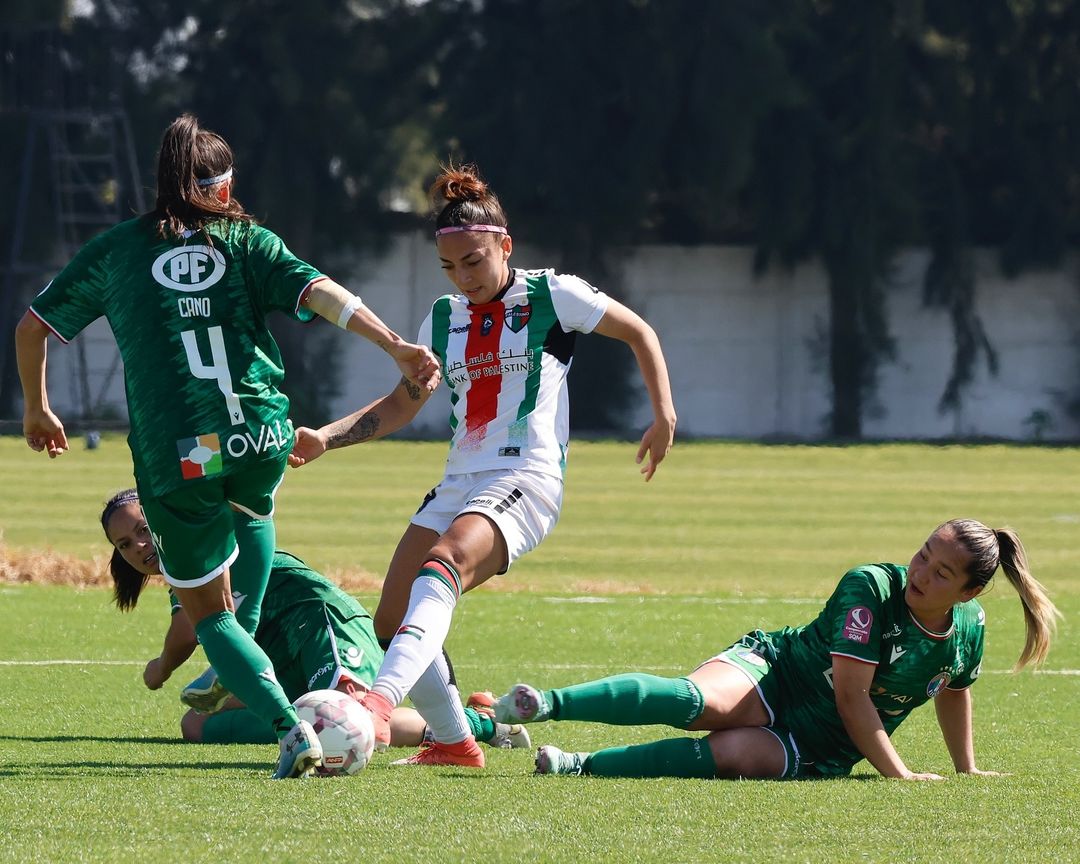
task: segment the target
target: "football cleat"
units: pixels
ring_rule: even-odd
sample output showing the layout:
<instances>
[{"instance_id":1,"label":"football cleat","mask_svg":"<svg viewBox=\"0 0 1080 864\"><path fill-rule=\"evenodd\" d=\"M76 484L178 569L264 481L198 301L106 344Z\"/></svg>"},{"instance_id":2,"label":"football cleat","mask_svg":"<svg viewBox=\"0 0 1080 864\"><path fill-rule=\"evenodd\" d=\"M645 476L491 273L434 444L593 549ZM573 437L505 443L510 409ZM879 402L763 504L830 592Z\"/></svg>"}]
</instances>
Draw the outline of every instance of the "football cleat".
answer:
<instances>
[{"instance_id":1,"label":"football cleat","mask_svg":"<svg viewBox=\"0 0 1080 864\"><path fill-rule=\"evenodd\" d=\"M507 724L495 722L495 733L491 739L485 743L494 748L501 749L531 749L531 737L523 724Z\"/></svg>"},{"instance_id":2,"label":"football cleat","mask_svg":"<svg viewBox=\"0 0 1080 864\"><path fill-rule=\"evenodd\" d=\"M484 752L472 737L457 744L443 744L435 742L423 747L416 753L409 757L391 762L391 766L450 766L476 768L483 768L485 764Z\"/></svg>"},{"instance_id":3,"label":"football cleat","mask_svg":"<svg viewBox=\"0 0 1080 864\"><path fill-rule=\"evenodd\" d=\"M530 749L531 741L528 731L519 723L512 724L496 722L494 736L483 743L497 749ZM495 719L495 697L491 691L477 691L469 695L466 703L466 707L490 718Z\"/></svg>"},{"instance_id":4,"label":"football cleat","mask_svg":"<svg viewBox=\"0 0 1080 864\"><path fill-rule=\"evenodd\" d=\"M541 722L549 719L552 709L541 691L527 684L519 683L506 694L495 701L493 707L496 721L504 723L522 723Z\"/></svg>"},{"instance_id":5,"label":"football cleat","mask_svg":"<svg viewBox=\"0 0 1080 864\"><path fill-rule=\"evenodd\" d=\"M182 704L202 714L212 714L220 711L231 694L221 683L213 667L208 667L205 671L182 689L179 697Z\"/></svg>"},{"instance_id":6,"label":"football cleat","mask_svg":"<svg viewBox=\"0 0 1080 864\"><path fill-rule=\"evenodd\" d=\"M390 746L390 716L394 707L391 702L379 693L369 690L359 703L370 713L375 736L375 743L374 748L375 752L383 752Z\"/></svg>"},{"instance_id":7,"label":"football cleat","mask_svg":"<svg viewBox=\"0 0 1080 864\"><path fill-rule=\"evenodd\" d=\"M535 774L549 774L579 776L583 774L585 761L590 754L583 752L567 753L551 745L544 745L539 748L535 760Z\"/></svg>"},{"instance_id":8,"label":"football cleat","mask_svg":"<svg viewBox=\"0 0 1080 864\"><path fill-rule=\"evenodd\" d=\"M466 702L465 707L474 709L479 713L494 718L494 709L495 697L491 691L477 691L470 694Z\"/></svg>"},{"instance_id":9,"label":"football cleat","mask_svg":"<svg viewBox=\"0 0 1080 864\"><path fill-rule=\"evenodd\" d=\"M321 765L323 756L321 744L311 724L304 720L299 720L280 742L280 753L278 767L271 779L305 778L314 773L315 768Z\"/></svg>"}]
</instances>

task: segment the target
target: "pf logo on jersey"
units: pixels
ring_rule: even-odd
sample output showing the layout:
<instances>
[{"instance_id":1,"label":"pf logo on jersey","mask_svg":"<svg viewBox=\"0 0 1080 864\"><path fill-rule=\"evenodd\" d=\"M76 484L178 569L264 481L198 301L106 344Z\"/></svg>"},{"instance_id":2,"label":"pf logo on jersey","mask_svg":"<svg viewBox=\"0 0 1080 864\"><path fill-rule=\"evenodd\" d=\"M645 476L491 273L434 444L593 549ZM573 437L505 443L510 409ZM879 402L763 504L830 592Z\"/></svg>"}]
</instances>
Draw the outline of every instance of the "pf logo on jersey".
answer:
<instances>
[{"instance_id":1,"label":"pf logo on jersey","mask_svg":"<svg viewBox=\"0 0 1080 864\"><path fill-rule=\"evenodd\" d=\"M217 283L225 275L226 267L225 259L217 249L204 245L190 245L169 250L159 255L152 265L152 275L155 281L167 288L188 293L203 291Z\"/></svg>"},{"instance_id":2,"label":"pf logo on jersey","mask_svg":"<svg viewBox=\"0 0 1080 864\"><path fill-rule=\"evenodd\" d=\"M843 638L862 644L867 644L869 640L869 633L873 620L873 613L866 607L859 606L851 608L847 614L843 630Z\"/></svg>"}]
</instances>

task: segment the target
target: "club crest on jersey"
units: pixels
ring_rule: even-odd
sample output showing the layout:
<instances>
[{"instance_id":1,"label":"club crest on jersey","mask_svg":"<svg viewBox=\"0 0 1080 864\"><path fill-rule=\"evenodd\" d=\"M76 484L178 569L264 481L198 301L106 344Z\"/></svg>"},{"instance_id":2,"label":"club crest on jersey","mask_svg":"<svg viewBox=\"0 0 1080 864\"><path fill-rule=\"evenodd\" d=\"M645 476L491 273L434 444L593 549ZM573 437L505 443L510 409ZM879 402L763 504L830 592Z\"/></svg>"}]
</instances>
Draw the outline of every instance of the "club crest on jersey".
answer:
<instances>
[{"instance_id":1,"label":"club crest on jersey","mask_svg":"<svg viewBox=\"0 0 1080 864\"><path fill-rule=\"evenodd\" d=\"M219 474L222 470L222 462L220 441L216 434L209 434L178 440L177 445L180 461L182 475L183 479L192 479Z\"/></svg>"},{"instance_id":2,"label":"club crest on jersey","mask_svg":"<svg viewBox=\"0 0 1080 864\"><path fill-rule=\"evenodd\" d=\"M946 687L951 680L951 676L949 672L940 672L931 679L927 687L927 694L929 698L934 698L942 689Z\"/></svg>"},{"instance_id":3,"label":"club crest on jersey","mask_svg":"<svg viewBox=\"0 0 1080 864\"><path fill-rule=\"evenodd\" d=\"M519 333L527 324L531 316L531 304L518 305L508 308L505 312L505 319L507 327L514 333Z\"/></svg>"},{"instance_id":4,"label":"club crest on jersey","mask_svg":"<svg viewBox=\"0 0 1080 864\"><path fill-rule=\"evenodd\" d=\"M843 637L851 641L866 645L869 640L869 634L873 619L873 613L865 606L856 606L849 610L843 629Z\"/></svg>"},{"instance_id":5,"label":"club crest on jersey","mask_svg":"<svg viewBox=\"0 0 1080 864\"><path fill-rule=\"evenodd\" d=\"M481 320L480 336L488 336L494 324L494 317L489 313L484 313Z\"/></svg>"},{"instance_id":6,"label":"club crest on jersey","mask_svg":"<svg viewBox=\"0 0 1080 864\"><path fill-rule=\"evenodd\" d=\"M151 271L155 281L169 289L189 293L203 291L217 283L226 273L226 263L224 257L218 250L206 245L191 245L168 250L160 255L153 263Z\"/></svg>"}]
</instances>

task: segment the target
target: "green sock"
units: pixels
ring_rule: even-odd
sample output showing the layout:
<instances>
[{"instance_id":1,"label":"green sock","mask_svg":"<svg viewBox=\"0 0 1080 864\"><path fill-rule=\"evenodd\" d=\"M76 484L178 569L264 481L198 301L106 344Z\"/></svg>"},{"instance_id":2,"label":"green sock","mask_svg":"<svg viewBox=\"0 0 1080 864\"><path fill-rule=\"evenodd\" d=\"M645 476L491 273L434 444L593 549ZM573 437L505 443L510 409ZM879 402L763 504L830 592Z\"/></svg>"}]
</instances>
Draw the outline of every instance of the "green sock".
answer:
<instances>
[{"instance_id":1,"label":"green sock","mask_svg":"<svg viewBox=\"0 0 1080 864\"><path fill-rule=\"evenodd\" d=\"M276 542L276 530L274 522L268 519L255 519L243 513L234 512L234 530L239 550L238 556L230 567L230 584L233 592L242 595L236 613L237 620L246 632L254 634L258 626L262 604L269 578Z\"/></svg>"},{"instance_id":2,"label":"green sock","mask_svg":"<svg viewBox=\"0 0 1080 864\"><path fill-rule=\"evenodd\" d=\"M196 634L210 662L217 673L222 684L264 722L271 725L280 740L298 721L297 715L276 679L270 659L237 621L236 617L227 610L206 617L195 626Z\"/></svg>"},{"instance_id":3,"label":"green sock","mask_svg":"<svg viewBox=\"0 0 1080 864\"><path fill-rule=\"evenodd\" d=\"M667 777L713 779L717 774L717 768L706 737L669 739L641 745L609 748L595 752L584 760L583 774L608 777L646 778Z\"/></svg>"},{"instance_id":4,"label":"green sock","mask_svg":"<svg viewBox=\"0 0 1080 864\"><path fill-rule=\"evenodd\" d=\"M482 742L488 742L495 736L495 720L490 716L486 714L481 714L472 708L466 707L464 711L471 733L476 740Z\"/></svg>"},{"instance_id":5,"label":"green sock","mask_svg":"<svg viewBox=\"0 0 1080 864\"><path fill-rule=\"evenodd\" d=\"M247 709L220 711L207 717L202 729L202 743L213 744L259 744L274 743L278 740L272 728Z\"/></svg>"},{"instance_id":6,"label":"green sock","mask_svg":"<svg viewBox=\"0 0 1080 864\"><path fill-rule=\"evenodd\" d=\"M704 708L703 698L697 686L687 678L665 678L653 675L630 673L548 691L544 695L552 709L549 719L602 722L611 725L666 725L684 729L700 716Z\"/></svg>"}]
</instances>

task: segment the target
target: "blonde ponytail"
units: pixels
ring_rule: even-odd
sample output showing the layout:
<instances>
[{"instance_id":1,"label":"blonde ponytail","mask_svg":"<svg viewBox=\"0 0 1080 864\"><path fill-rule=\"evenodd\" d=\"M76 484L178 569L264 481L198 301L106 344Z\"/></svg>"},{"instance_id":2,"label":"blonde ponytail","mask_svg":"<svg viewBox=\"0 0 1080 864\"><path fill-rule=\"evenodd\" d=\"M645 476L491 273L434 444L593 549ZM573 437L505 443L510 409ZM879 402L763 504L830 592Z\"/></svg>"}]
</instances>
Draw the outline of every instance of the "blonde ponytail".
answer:
<instances>
[{"instance_id":1,"label":"blonde ponytail","mask_svg":"<svg viewBox=\"0 0 1080 864\"><path fill-rule=\"evenodd\" d=\"M968 567L969 582L966 587L985 586L1000 566L1019 595L1023 606L1025 621L1025 646L1014 668L1015 672L1030 663L1038 665L1045 661L1060 612L1049 598L1045 589L1030 573L1025 550L1017 534L1012 528L991 529L974 519L953 519L938 528L949 527L957 540L969 551L971 558Z\"/></svg>"}]
</instances>

